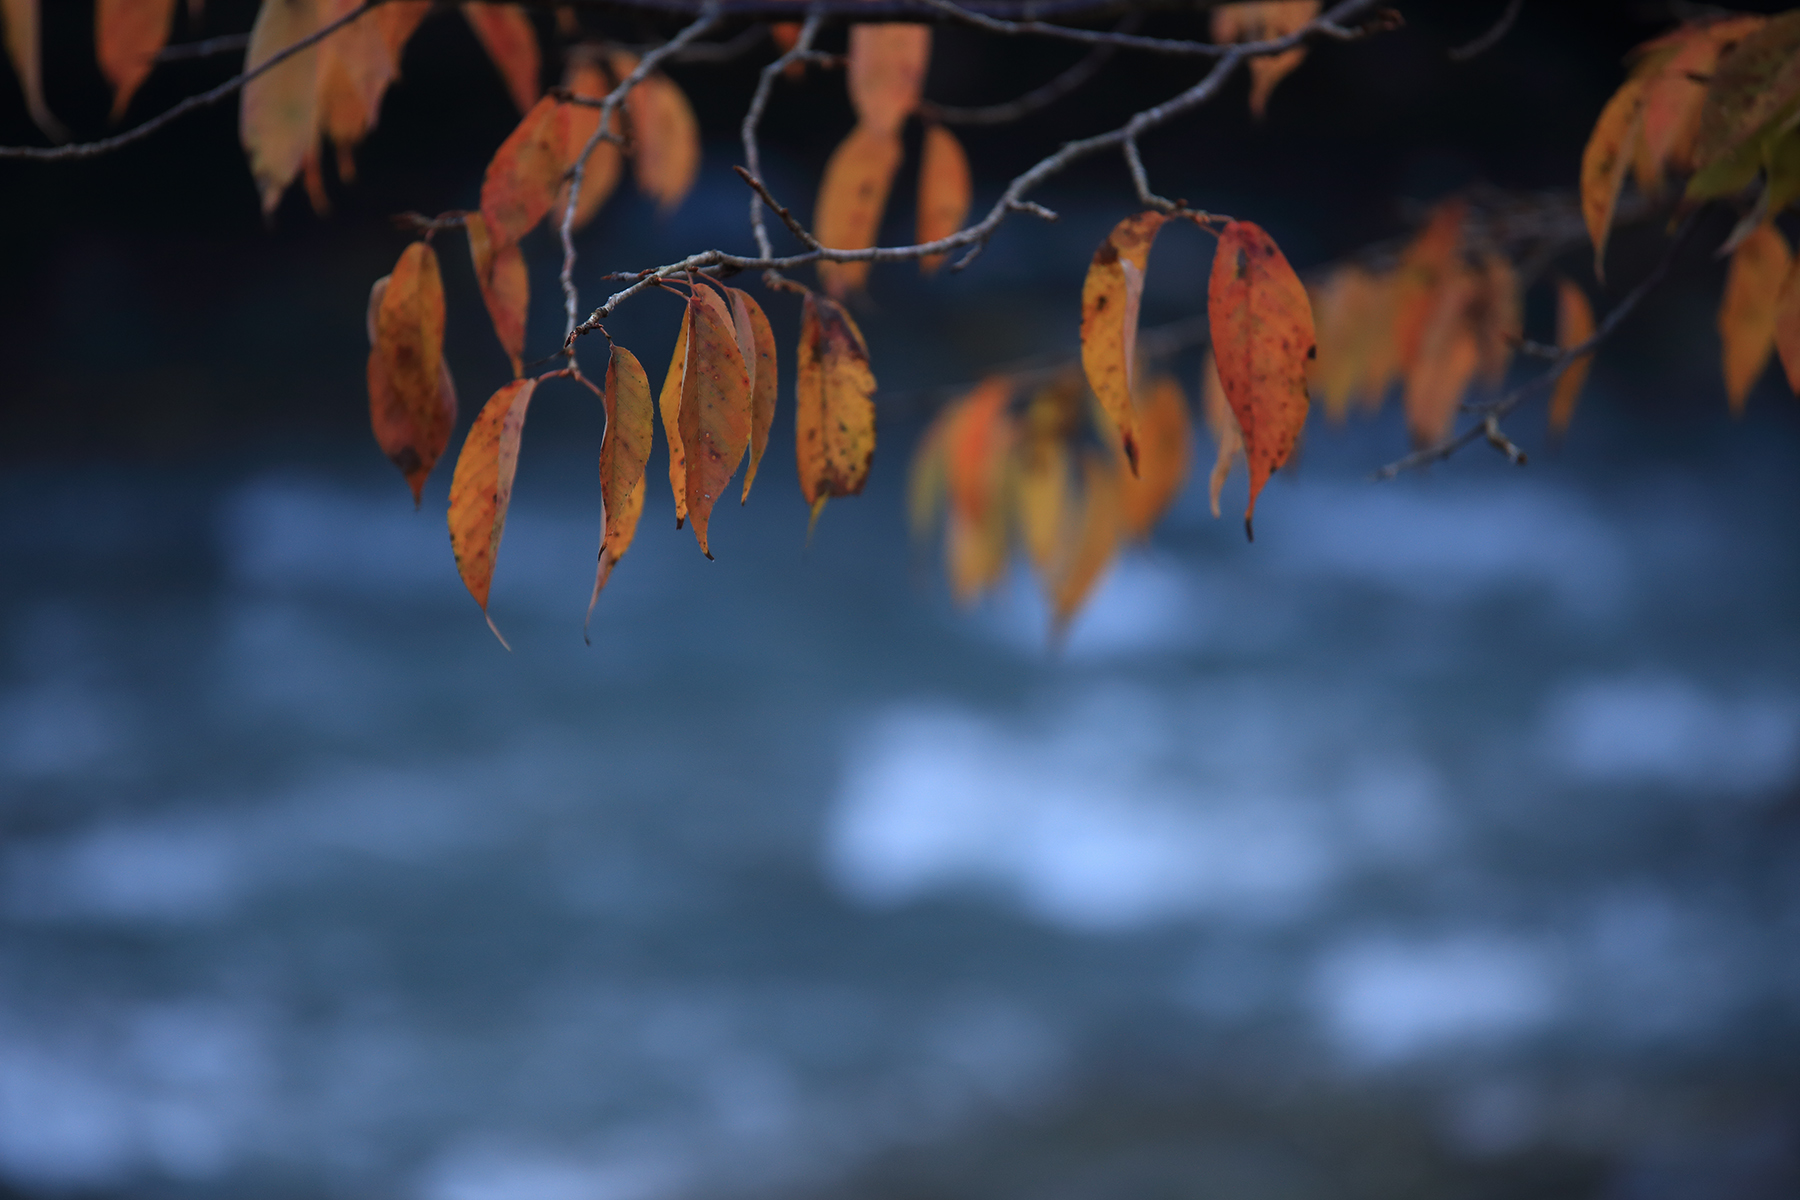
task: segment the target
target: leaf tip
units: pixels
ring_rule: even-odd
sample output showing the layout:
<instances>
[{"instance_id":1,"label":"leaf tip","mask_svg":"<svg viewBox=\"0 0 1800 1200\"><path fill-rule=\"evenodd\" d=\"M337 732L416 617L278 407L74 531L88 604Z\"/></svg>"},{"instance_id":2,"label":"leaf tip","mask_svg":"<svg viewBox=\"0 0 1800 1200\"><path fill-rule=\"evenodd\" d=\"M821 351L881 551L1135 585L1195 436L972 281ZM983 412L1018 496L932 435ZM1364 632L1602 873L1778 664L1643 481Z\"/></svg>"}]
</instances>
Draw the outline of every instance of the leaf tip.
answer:
<instances>
[{"instance_id":1,"label":"leaf tip","mask_svg":"<svg viewBox=\"0 0 1800 1200\"><path fill-rule=\"evenodd\" d=\"M1254 540L1253 520L1251 515L1247 512L1244 523L1247 541L1253 544Z\"/></svg>"},{"instance_id":2,"label":"leaf tip","mask_svg":"<svg viewBox=\"0 0 1800 1200\"><path fill-rule=\"evenodd\" d=\"M484 616L491 631L500 643L509 653L512 652L512 648L508 642L498 629L491 616L486 610L484 605L483 612Z\"/></svg>"}]
</instances>

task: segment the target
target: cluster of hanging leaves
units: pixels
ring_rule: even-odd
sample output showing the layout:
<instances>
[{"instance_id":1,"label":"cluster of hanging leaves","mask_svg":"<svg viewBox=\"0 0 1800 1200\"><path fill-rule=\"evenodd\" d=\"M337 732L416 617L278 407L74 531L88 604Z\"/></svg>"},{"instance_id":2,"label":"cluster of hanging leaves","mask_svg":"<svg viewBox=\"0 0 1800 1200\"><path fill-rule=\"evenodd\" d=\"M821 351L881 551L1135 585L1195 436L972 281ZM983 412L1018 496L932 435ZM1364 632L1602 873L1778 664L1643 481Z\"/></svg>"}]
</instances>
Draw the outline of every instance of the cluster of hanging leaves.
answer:
<instances>
[{"instance_id":1,"label":"cluster of hanging leaves","mask_svg":"<svg viewBox=\"0 0 1800 1200\"><path fill-rule=\"evenodd\" d=\"M1754 196L1748 212L1725 243L1731 260L1718 318L1726 393L1733 413L1742 412L1751 389L1778 351L1791 387L1800 395L1800 278L1789 243L1773 221L1800 198L1800 9L1774 16L1720 13L1690 22L1637 48L1629 59L1630 75L1603 109L1587 144L1581 171L1582 208L1594 247L1596 275L1602 275L1609 233L1627 179L1648 197L1662 196L1672 178L1686 178L1676 208L1677 217L1708 200Z\"/></svg>"}]
</instances>

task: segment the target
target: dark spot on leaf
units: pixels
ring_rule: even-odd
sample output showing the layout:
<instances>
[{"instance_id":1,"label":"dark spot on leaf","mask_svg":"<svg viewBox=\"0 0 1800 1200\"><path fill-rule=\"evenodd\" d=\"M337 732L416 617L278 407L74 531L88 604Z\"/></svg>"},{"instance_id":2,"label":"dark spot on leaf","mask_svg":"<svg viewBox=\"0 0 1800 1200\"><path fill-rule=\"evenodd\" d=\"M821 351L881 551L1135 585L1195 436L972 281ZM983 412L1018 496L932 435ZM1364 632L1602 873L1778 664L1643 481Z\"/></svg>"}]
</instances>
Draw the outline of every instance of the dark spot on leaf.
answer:
<instances>
[{"instance_id":1,"label":"dark spot on leaf","mask_svg":"<svg viewBox=\"0 0 1800 1200\"><path fill-rule=\"evenodd\" d=\"M1119 258L1118 250L1112 241L1108 238L1095 253L1093 261L1095 265L1103 266L1112 264L1117 262Z\"/></svg>"}]
</instances>

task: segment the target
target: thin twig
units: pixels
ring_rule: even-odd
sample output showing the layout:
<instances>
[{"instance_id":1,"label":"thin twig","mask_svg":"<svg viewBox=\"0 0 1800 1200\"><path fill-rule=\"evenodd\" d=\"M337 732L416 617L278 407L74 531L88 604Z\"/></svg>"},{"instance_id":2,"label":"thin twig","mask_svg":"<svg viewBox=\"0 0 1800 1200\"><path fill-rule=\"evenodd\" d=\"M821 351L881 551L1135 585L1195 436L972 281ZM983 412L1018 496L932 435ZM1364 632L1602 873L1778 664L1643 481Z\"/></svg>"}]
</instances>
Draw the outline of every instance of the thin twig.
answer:
<instances>
[{"instance_id":1,"label":"thin twig","mask_svg":"<svg viewBox=\"0 0 1800 1200\"><path fill-rule=\"evenodd\" d=\"M921 0L925 5L958 21L993 33L1011 36L1032 36L1174 55L1219 58L1231 52L1235 47L1210 42L1149 37L1119 32L1086 30L1048 23L1040 20L1010 21L997 18L947 0ZM1329 18L1316 18L1302 30L1308 35L1346 41L1355 39L1356 32L1341 27Z\"/></svg>"},{"instance_id":2,"label":"thin twig","mask_svg":"<svg viewBox=\"0 0 1800 1200\"><path fill-rule=\"evenodd\" d=\"M156 56L154 62L159 63L196 59L246 51L250 42L249 34L227 34L198 41L166 45Z\"/></svg>"},{"instance_id":3,"label":"thin twig","mask_svg":"<svg viewBox=\"0 0 1800 1200\"><path fill-rule=\"evenodd\" d=\"M1522 10L1524 0L1509 0L1497 22L1486 32L1469 43L1451 50L1448 55L1451 60L1459 63L1471 60L1485 53L1499 43L1511 29Z\"/></svg>"},{"instance_id":4,"label":"thin twig","mask_svg":"<svg viewBox=\"0 0 1800 1200\"><path fill-rule=\"evenodd\" d=\"M740 133L744 151L747 179L759 194L750 201L750 222L759 253L764 258L773 257L773 250L760 202L767 202L811 249L819 246L792 219L785 208L777 203L761 182L762 175L758 135L759 127L776 79L794 63L805 62L814 53L811 48L823 23L823 15L815 8L810 10L791 48L761 70L755 91L741 124Z\"/></svg>"},{"instance_id":5,"label":"thin twig","mask_svg":"<svg viewBox=\"0 0 1800 1200\"><path fill-rule=\"evenodd\" d=\"M244 86L289 58L311 47L381 4L385 0L366 0L360 6L277 52L256 66L204 92L191 96L146 122L122 133L92 142L49 147L0 146L0 159L41 160L79 159L100 156L143 139L188 113L207 107L240 91Z\"/></svg>"}]
</instances>

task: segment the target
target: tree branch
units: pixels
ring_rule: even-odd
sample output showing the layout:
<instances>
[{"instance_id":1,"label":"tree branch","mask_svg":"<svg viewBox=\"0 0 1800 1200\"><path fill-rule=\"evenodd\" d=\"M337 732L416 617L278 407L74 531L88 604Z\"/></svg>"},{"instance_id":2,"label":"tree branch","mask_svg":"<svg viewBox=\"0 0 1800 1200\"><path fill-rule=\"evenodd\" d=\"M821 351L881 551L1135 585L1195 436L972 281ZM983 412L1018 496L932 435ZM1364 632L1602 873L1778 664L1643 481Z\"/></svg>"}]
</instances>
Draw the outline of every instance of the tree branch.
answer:
<instances>
[{"instance_id":1,"label":"tree branch","mask_svg":"<svg viewBox=\"0 0 1800 1200\"><path fill-rule=\"evenodd\" d=\"M945 106L924 100L919 107L920 115L926 119L954 125L995 125L1012 123L1055 102L1080 88L1096 75L1117 52L1118 46L1099 45L1060 74L1041 86L1008 102L978 107ZM1136 14L1130 14L1118 27L1117 32L1128 32L1137 25Z\"/></svg>"},{"instance_id":2,"label":"tree branch","mask_svg":"<svg viewBox=\"0 0 1800 1200\"><path fill-rule=\"evenodd\" d=\"M1491 49L1506 36L1522 11L1523 0L1509 0L1500 17L1490 29L1472 41L1449 52L1449 59L1458 63L1470 61Z\"/></svg>"},{"instance_id":3,"label":"tree branch","mask_svg":"<svg viewBox=\"0 0 1800 1200\"><path fill-rule=\"evenodd\" d=\"M812 46L823 24L823 16L816 6L810 9L793 46L785 53L764 67L759 76L758 83L741 125L740 133L745 155L745 178L759 194L750 201L749 216L758 251L765 258L773 257L773 247L768 235L761 204L765 201L811 249L819 245L769 193L762 183L758 130L776 79L793 64L809 62L818 56Z\"/></svg>"}]
</instances>

